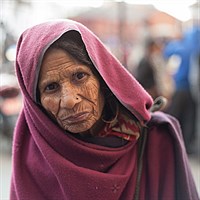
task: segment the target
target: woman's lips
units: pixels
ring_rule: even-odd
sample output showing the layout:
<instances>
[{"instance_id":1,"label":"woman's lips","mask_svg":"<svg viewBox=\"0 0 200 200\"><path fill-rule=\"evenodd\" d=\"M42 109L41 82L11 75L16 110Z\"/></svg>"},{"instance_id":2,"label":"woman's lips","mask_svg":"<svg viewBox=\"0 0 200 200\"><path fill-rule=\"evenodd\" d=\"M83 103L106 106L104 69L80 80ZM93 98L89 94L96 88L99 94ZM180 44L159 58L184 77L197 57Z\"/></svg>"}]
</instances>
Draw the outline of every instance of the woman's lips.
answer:
<instances>
[{"instance_id":1,"label":"woman's lips","mask_svg":"<svg viewBox=\"0 0 200 200\"><path fill-rule=\"evenodd\" d=\"M67 117L67 118L61 120L64 121L66 123L73 124L74 123L78 123L82 121L84 121L88 118L89 114L88 112L80 112L82 113L78 113Z\"/></svg>"}]
</instances>

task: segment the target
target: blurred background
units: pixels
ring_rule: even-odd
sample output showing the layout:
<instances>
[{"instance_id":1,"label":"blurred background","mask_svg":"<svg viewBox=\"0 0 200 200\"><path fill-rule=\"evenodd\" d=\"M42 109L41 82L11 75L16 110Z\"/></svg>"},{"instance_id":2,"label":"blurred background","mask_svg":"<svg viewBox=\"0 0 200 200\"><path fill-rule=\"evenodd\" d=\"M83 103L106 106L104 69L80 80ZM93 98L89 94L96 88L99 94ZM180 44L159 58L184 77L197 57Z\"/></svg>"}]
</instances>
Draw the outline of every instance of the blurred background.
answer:
<instances>
[{"instance_id":1,"label":"blurred background","mask_svg":"<svg viewBox=\"0 0 200 200\"><path fill-rule=\"evenodd\" d=\"M0 149L0 199L5 200L9 199L9 190L11 167L11 149L13 132L18 115L22 107L22 99L14 71L14 65L17 40L22 32L29 27L38 23L58 18L67 19L72 19L80 22L85 25L94 32L120 61L129 72L134 75L150 94L154 98L161 95L168 99L168 105L164 111L173 115L178 118L183 129L183 134L187 150L198 191L200 192L200 125L199 121L200 115L200 29L200 0L127 0L77 0L1 0L0 5L0 30L1 34L0 43ZM180 90L185 92L184 96L180 96ZM183 115L189 117L183 119ZM181 100L185 101L184 105Z\"/></svg>"}]
</instances>

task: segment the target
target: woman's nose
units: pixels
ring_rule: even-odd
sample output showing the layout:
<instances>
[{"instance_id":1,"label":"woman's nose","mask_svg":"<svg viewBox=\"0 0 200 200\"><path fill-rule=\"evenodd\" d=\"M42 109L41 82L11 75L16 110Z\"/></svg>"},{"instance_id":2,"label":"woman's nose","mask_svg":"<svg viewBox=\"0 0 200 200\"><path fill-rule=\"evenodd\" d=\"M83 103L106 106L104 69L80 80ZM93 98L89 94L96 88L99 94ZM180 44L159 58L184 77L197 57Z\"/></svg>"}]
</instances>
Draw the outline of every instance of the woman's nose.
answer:
<instances>
[{"instance_id":1,"label":"woman's nose","mask_svg":"<svg viewBox=\"0 0 200 200\"><path fill-rule=\"evenodd\" d=\"M81 97L78 95L71 94L67 94L63 96L62 96L60 104L61 107L64 108L71 109L77 104L81 101Z\"/></svg>"}]
</instances>

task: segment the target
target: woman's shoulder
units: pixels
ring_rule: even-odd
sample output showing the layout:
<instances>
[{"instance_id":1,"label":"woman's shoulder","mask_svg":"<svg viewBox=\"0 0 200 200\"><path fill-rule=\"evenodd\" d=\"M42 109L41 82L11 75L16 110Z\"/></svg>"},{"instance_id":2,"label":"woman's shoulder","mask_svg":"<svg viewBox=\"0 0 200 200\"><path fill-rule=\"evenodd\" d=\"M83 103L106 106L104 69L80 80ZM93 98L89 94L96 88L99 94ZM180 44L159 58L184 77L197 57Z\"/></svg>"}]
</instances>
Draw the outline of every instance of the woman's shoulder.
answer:
<instances>
[{"instance_id":1,"label":"woman's shoulder","mask_svg":"<svg viewBox=\"0 0 200 200\"><path fill-rule=\"evenodd\" d=\"M160 138L160 142L163 142L167 140L171 141L172 144L181 144L177 146L184 146L183 138L181 128L178 120L174 117L170 115L160 111L158 111L153 113L152 113L150 121L147 123L148 135L149 138Z\"/></svg>"},{"instance_id":2,"label":"woman's shoulder","mask_svg":"<svg viewBox=\"0 0 200 200\"><path fill-rule=\"evenodd\" d=\"M149 122L147 124L148 127L157 126L165 126L169 127L173 132L174 128L176 132L177 131L180 132L181 131L179 121L173 116L168 114L161 111L156 111L158 112L155 112L151 114L151 118Z\"/></svg>"}]
</instances>

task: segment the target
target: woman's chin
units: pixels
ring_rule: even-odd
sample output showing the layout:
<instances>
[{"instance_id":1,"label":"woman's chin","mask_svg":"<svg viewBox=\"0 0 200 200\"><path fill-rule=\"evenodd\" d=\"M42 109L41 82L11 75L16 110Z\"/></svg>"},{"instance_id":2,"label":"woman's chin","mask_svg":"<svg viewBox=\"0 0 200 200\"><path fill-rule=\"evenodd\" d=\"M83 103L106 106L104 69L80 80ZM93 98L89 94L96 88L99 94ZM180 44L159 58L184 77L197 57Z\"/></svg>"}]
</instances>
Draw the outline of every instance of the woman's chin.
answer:
<instances>
[{"instance_id":1,"label":"woman's chin","mask_svg":"<svg viewBox=\"0 0 200 200\"><path fill-rule=\"evenodd\" d=\"M92 126L90 125L85 126L78 124L79 125L75 125L68 127L63 127L65 130L71 132L73 134L84 133L88 133Z\"/></svg>"}]
</instances>

